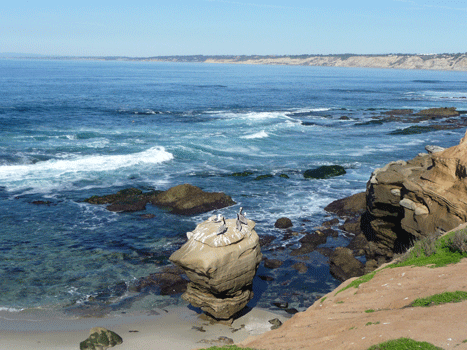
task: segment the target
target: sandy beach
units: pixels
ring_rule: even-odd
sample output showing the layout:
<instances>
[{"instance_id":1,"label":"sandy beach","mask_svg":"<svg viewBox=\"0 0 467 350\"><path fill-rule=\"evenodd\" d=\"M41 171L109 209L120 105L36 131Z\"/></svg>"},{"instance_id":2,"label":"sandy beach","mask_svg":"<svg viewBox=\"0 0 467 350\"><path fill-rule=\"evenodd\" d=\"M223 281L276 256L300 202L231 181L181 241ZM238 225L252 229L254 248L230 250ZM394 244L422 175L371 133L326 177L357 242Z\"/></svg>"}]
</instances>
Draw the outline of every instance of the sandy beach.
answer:
<instances>
[{"instance_id":1,"label":"sandy beach","mask_svg":"<svg viewBox=\"0 0 467 350\"><path fill-rule=\"evenodd\" d=\"M69 318L59 315L44 315L44 311L38 310L30 310L14 313L4 311L0 312L0 350L33 349L37 350L46 349L75 350L79 348L79 343L89 337L89 330L94 327L103 327L114 331L123 338L123 344L116 346L115 349L124 350L146 349L151 350L179 349L184 350L208 347L222 344L214 341L221 337L231 338L237 344L252 335L259 335L269 330L271 326L268 320L278 317L282 322L286 320L287 316L275 314L265 309L254 308L234 321L232 325L211 324L199 318L199 314L187 307L178 307L158 309L158 315L145 313L135 314L123 314L100 318Z\"/></svg>"}]
</instances>

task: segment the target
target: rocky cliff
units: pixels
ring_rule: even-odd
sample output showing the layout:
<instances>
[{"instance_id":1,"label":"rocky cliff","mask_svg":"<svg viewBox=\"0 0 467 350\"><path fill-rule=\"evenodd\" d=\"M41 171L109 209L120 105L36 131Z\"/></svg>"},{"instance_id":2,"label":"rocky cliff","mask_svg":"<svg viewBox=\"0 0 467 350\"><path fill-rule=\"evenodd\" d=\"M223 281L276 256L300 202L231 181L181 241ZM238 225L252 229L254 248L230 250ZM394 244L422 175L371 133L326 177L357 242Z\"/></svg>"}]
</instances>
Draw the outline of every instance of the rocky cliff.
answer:
<instances>
[{"instance_id":1,"label":"rocky cliff","mask_svg":"<svg viewBox=\"0 0 467 350\"><path fill-rule=\"evenodd\" d=\"M381 257L392 258L393 254L402 251L415 240L431 235L438 234L448 231L467 221L467 136L465 136L458 145L444 150L437 148L427 148L431 151L425 154L421 154L409 161L396 161L374 171L367 185L367 211L362 218L362 228L366 235L373 243L367 257Z\"/></svg>"}]
</instances>

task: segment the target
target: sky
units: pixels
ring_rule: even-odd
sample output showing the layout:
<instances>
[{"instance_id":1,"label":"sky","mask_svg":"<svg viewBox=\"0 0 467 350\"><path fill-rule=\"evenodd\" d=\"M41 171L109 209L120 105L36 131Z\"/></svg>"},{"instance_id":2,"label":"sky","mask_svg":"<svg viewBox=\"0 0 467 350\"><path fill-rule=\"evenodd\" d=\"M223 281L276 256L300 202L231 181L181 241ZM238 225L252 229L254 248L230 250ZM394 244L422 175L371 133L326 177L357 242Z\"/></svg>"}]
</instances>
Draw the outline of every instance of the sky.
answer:
<instances>
[{"instance_id":1,"label":"sky","mask_svg":"<svg viewBox=\"0 0 467 350\"><path fill-rule=\"evenodd\" d=\"M349 0L345 1L327 0L316 1L288 0L229 0L101 1L97 0L63 1L42 0L38 1L15 0L5 2L0 9L0 53L19 53L70 56L116 56L145 57L171 55L271 55L338 54L344 53L365 54L413 53L419 54L467 52L467 1L385 0L359 1Z\"/></svg>"}]
</instances>

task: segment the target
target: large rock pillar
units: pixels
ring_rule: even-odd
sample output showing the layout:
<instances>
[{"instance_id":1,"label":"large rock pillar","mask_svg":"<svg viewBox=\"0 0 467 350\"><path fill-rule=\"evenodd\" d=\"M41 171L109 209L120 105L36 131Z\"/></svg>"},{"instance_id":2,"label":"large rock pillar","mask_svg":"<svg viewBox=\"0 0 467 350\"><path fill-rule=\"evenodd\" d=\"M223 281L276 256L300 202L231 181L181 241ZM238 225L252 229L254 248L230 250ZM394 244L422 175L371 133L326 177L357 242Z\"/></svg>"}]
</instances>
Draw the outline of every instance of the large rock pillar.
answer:
<instances>
[{"instance_id":1,"label":"large rock pillar","mask_svg":"<svg viewBox=\"0 0 467 350\"><path fill-rule=\"evenodd\" d=\"M258 236L254 229L255 224L252 220L248 220L246 225L237 223L235 219L229 219L225 221L226 230L222 233L218 233L223 221L208 220L199 224L194 231L187 233L188 241L178 250L169 257L171 261L182 268L190 280L187 291L181 297L194 306L200 308L215 319L222 320L232 319L235 314L242 310L253 296L252 287L252 282L262 257Z\"/></svg>"}]
</instances>

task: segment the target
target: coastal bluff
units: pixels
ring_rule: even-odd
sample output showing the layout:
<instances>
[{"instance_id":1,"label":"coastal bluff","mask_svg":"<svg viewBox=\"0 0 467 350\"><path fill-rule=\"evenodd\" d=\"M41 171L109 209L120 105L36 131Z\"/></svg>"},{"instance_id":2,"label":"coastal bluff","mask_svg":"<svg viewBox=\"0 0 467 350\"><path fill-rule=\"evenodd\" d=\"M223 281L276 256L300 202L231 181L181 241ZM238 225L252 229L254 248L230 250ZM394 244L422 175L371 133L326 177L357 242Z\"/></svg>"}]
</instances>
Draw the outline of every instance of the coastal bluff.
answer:
<instances>
[{"instance_id":1,"label":"coastal bluff","mask_svg":"<svg viewBox=\"0 0 467 350\"><path fill-rule=\"evenodd\" d=\"M427 147L429 153L423 153L408 161L399 160L374 171L367 185L366 197L367 211L362 217L362 229L367 237L372 242L370 255L374 257L383 256L389 259L396 253L402 252L416 240L432 235L439 235L452 229L467 221L467 132L458 145L445 149L433 147Z\"/></svg>"}]
</instances>

